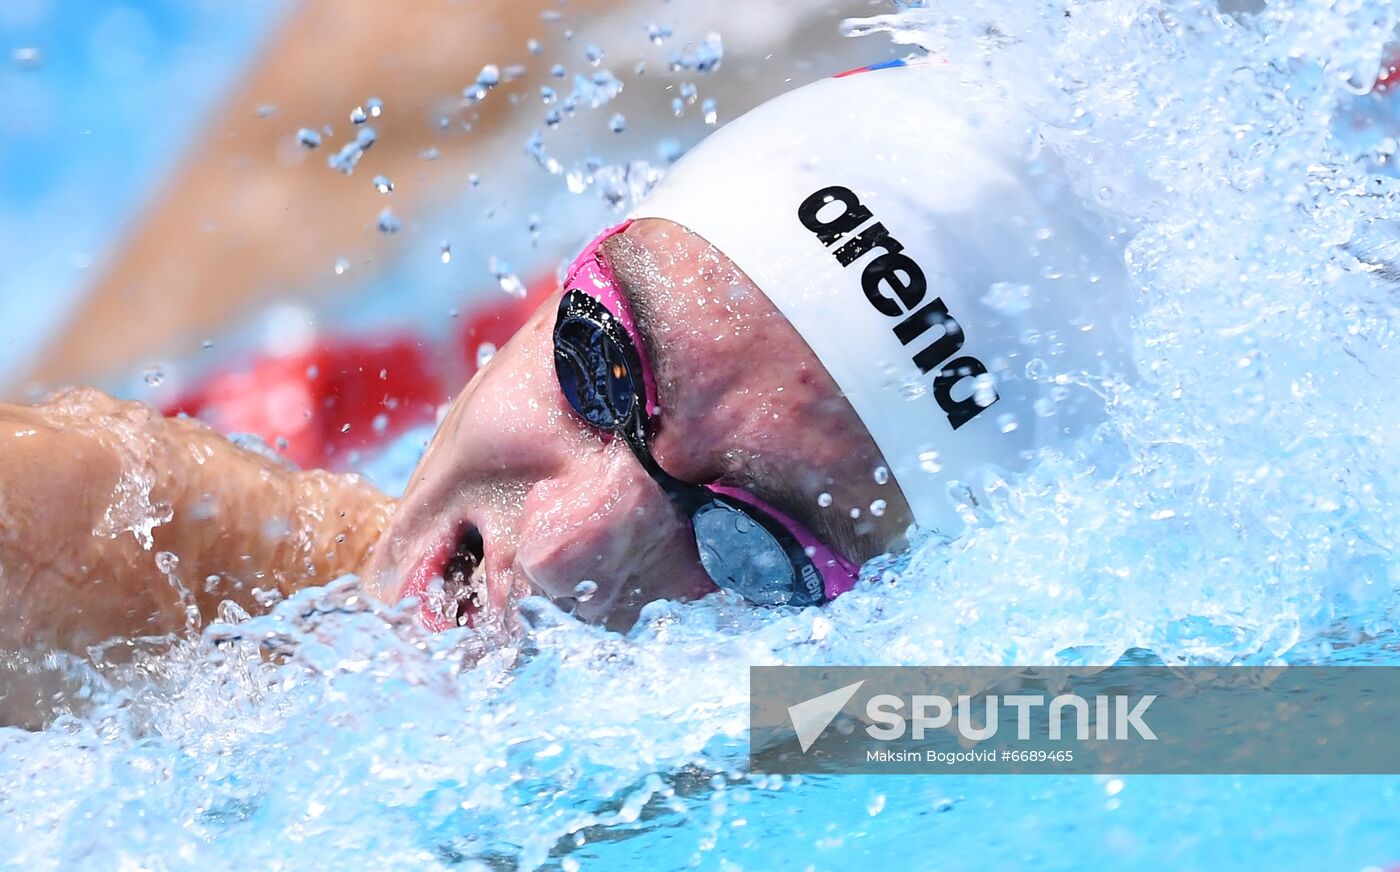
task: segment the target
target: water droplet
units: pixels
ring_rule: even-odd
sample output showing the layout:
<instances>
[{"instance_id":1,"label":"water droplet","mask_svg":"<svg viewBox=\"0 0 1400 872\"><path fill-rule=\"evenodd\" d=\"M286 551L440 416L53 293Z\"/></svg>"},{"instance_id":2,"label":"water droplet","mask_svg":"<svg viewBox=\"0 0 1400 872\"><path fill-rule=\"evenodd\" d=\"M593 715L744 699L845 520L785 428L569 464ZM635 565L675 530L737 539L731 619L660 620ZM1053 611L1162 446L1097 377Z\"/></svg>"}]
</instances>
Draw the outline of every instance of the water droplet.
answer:
<instances>
[{"instance_id":1,"label":"water droplet","mask_svg":"<svg viewBox=\"0 0 1400 872\"><path fill-rule=\"evenodd\" d=\"M707 98L702 104L702 111L705 124L713 126L717 123L717 110L714 98Z\"/></svg>"},{"instance_id":2,"label":"water droplet","mask_svg":"<svg viewBox=\"0 0 1400 872\"><path fill-rule=\"evenodd\" d=\"M362 106L357 106L350 112L350 119L353 124L360 125L366 122L368 117L367 114Z\"/></svg>"},{"instance_id":3,"label":"water droplet","mask_svg":"<svg viewBox=\"0 0 1400 872\"><path fill-rule=\"evenodd\" d=\"M371 426L375 433L382 434L386 432L389 424L389 416L384 413L379 413L372 421Z\"/></svg>"},{"instance_id":4,"label":"water droplet","mask_svg":"<svg viewBox=\"0 0 1400 872\"><path fill-rule=\"evenodd\" d=\"M869 510L872 516L877 517L881 517L884 515L887 508L887 504L885 500L881 499L876 499L870 505Z\"/></svg>"},{"instance_id":5,"label":"water droplet","mask_svg":"<svg viewBox=\"0 0 1400 872\"><path fill-rule=\"evenodd\" d=\"M158 570L162 573L168 575L173 574L179 566L179 559L177 555L168 551L159 551L155 557L155 562Z\"/></svg>"},{"instance_id":6,"label":"water droplet","mask_svg":"<svg viewBox=\"0 0 1400 872\"><path fill-rule=\"evenodd\" d=\"M563 79L566 75L566 69L562 63L556 63L551 67L550 74L553 78Z\"/></svg>"},{"instance_id":7,"label":"water droplet","mask_svg":"<svg viewBox=\"0 0 1400 872\"><path fill-rule=\"evenodd\" d=\"M578 583L574 589L573 594L576 599L580 602L588 602L597 592L599 587L596 581L590 580L585 580Z\"/></svg>"},{"instance_id":8,"label":"water droplet","mask_svg":"<svg viewBox=\"0 0 1400 872\"><path fill-rule=\"evenodd\" d=\"M590 44L585 51L586 56L591 65L598 66L601 62L603 58L603 51L598 46Z\"/></svg>"},{"instance_id":9,"label":"water droplet","mask_svg":"<svg viewBox=\"0 0 1400 872\"><path fill-rule=\"evenodd\" d=\"M477 348L476 355L476 364L478 369L484 368L493 358L497 351L497 347L492 343L488 342L484 342Z\"/></svg>"},{"instance_id":10,"label":"water droplet","mask_svg":"<svg viewBox=\"0 0 1400 872\"><path fill-rule=\"evenodd\" d=\"M820 507L825 508L831 506L833 502L833 498L831 494L823 491L817 498L817 503Z\"/></svg>"},{"instance_id":11,"label":"water droplet","mask_svg":"<svg viewBox=\"0 0 1400 872\"><path fill-rule=\"evenodd\" d=\"M165 375L163 369L158 365L152 365L145 370L143 374L143 379L146 384L150 386L158 386L164 381Z\"/></svg>"},{"instance_id":12,"label":"water droplet","mask_svg":"<svg viewBox=\"0 0 1400 872\"><path fill-rule=\"evenodd\" d=\"M439 150L435 147L431 147L420 152L419 155L420 159L431 161L436 160L440 155Z\"/></svg>"},{"instance_id":13,"label":"water droplet","mask_svg":"<svg viewBox=\"0 0 1400 872\"><path fill-rule=\"evenodd\" d=\"M661 45L665 39L671 36L672 32L669 27L659 25L655 23L648 23L646 30L648 39L655 45Z\"/></svg>"},{"instance_id":14,"label":"water droplet","mask_svg":"<svg viewBox=\"0 0 1400 872\"><path fill-rule=\"evenodd\" d=\"M985 373L974 378L973 400L978 406L984 408L988 407L998 399L995 377Z\"/></svg>"},{"instance_id":15,"label":"water droplet","mask_svg":"<svg viewBox=\"0 0 1400 872\"><path fill-rule=\"evenodd\" d=\"M12 61L17 68L27 72L37 70L43 65L42 51L36 47L22 47L14 50L12 54Z\"/></svg>"},{"instance_id":16,"label":"water droplet","mask_svg":"<svg viewBox=\"0 0 1400 872\"><path fill-rule=\"evenodd\" d=\"M1006 282L998 282L990 285L986 293L982 295L981 301L999 312L1011 316L1023 315L1032 308L1032 286L1027 284Z\"/></svg>"},{"instance_id":17,"label":"water droplet","mask_svg":"<svg viewBox=\"0 0 1400 872\"><path fill-rule=\"evenodd\" d=\"M339 276L344 274L350 267L350 262L347 258L341 257L335 261L334 268L335 275Z\"/></svg>"},{"instance_id":18,"label":"water droplet","mask_svg":"<svg viewBox=\"0 0 1400 872\"><path fill-rule=\"evenodd\" d=\"M394 190L394 184L388 177L381 175L374 176L372 183L375 189L381 193L386 194Z\"/></svg>"},{"instance_id":19,"label":"water droplet","mask_svg":"<svg viewBox=\"0 0 1400 872\"><path fill-rule=\"evenodd\" d=\"M540 95L542 102L546 105L554 103L557 99L557 92L552 86L543 85L540 89Z\"/></svg>"},{"instance_id":20,"label":"water droplet","mask_svg":"<svg viewBox=\"0 0 1400 872\"><path fill-rule=\"evenodd\" d=\"M1011 433L1018 429L1019 425L1014 414L1007 413L999 416L997 420L1001 433Z\"/></svg>"},{"instance_id":21,"label":"water droplet","mask_svg":"<svg viewBox=\"0 0 1400 872\"><path fill-rule=\"evenodd\" d=\"M381 99L372 96L365 104L370 116L376 118L381 116L383 109L383 103Z\"/></svg>"},{"instance_id":22,"label":"water droplet","mask_svg":"<svg viewBox=\"0 0 1400 872\"><path fill-rule=\"evenodd\" d=\"M528 52L532 55L537 56L542 53L542 43L537 39L532 38L527 41L526 47Z\"/></svg>"},{"instance_id":23,"label":"water droplet","mask_svg":"<svg viewBox=\"0 0 1400 872\"><path fill-rule=\"evenodd\" d=\"M349 423L344 423L340 428L340 432L343 434L350 432L351 426Z\"/></svg>"},{"instance_id":24,"label":"water droplet","mask_svg":"<svg viewBox=\"0 0 1400 872\"><path fill-rule=\"evenodd\" d=\"M481 181L480 176L477 174L473 173L469 175L468 181L470 186L474 188L479 186Z\"/></svg>"},{"instance_id":25,"label":"water droplet","mask_svg":"<svg viewBox=\"0 0 1400 872\"><path fill-rule=\"evenodd\" d=\"M525 286L510 268L506 262L493 255L489 258L488 264L501 289L511 296L518 298L524 298L526 291Z\"/></svg>"},{"instance_id":26,"label":"water droplet","mask_svg":"<svg viewBox=\"0 0 1400 872\"><path fill-rule=\"evenodd\" d=\"M672 106L672 112L675 117L681 117L684 112L684 104L680 97L672 98L671 108Z\"/></svg>"},{"instance_id":27,"label":"water droplet","mask_svg":"<svg viewBox=\"0 0 1400 872\"><path fill-rule=\"evenodd\" d=\"M873 472L873 478L876 483L880 485L886 484L889 480L889 471L885 466L881 465L876 467Z\"/></svg>"},{"instance_id":28,"label":"water droplet","mask_svg":"<svg viewBox=\"0 0 1400 872\"><path fill-rule=\"evenodd\" d=\"M305 148L309 150L317 148L321 144L322 140L321 135L316 131L310 128L303 127L298 130L297 135L298 142Z\"/></svg>"},{"instance_id":29,"label":"water droplet","mask_svg":"<svg viewBox=\"0 0 1400 872\"><path fill-rule=\"evenodd\" d=\"M719 33L712 32L707 34L705 41L698 47L694 57L694 67L697 72L708 73L718 68L724 55L722 39Z\"/></svg>"},{"instance_id":30,"label":"water droplet","mask_svg":"<svg viewBox=\"0 0 1400 872\"><path fill-rule=\"evenodd\" d=\"M208 350L214 348L215 344L212 340L206 339L202 341L201 346L203 349Z\"/></svg>"},{"instance_id":31,"label":"water droplet","mask_svg":"<svg viewBox=\"0 0 1400 872\"><path fill-rule=\"evenodd\" d=\"M265 118L270 117L277 112L277 106L274 104L261 104L255 108L255 114L260 118Z\"/></svg>"},{"instance_id":32,"label":"water droplet","mask_svg":"<svg viewBox=\"0 0 1400 872\"><path fill-rule=\"evenodd\" d=\"M327 161L329 166L346 175L352 174L362 156L377 140L377 133L372 127L364 126L358 131L354 140L346 144L337 152L328 156Z\"/></svg>"},{"instance_id":33,"label":"water droplet","mask_svg":"<svg viewBox=\"0 0 1400 872\"><path fill-rule=\"evenodd\" d=\"M860 507L852 507L849 511L849 517L853 519L857 519L862 515Z\"/></svg>"},{"instance_id":34,"label":"water droplet","mask_svg":"<svg viewBox=\"0 0 1400 872\"><path fill-rule=\"evenodd\" d=\"M401 222L391 209L385 208L379 213L377 221L377 226L380 232L386 234L396 234L402 227Z\"/></svg>"},{"instance_id":35,"label":"water droplet","mask_svg":"<svg viewBox=\"0 0 1400 872\"><path fill-rule=\"evenodd\" d=\"M500 83L501 77L500 70L498 66L494 64L486 64L479 73L476 79L476 84L480 87L488 89L494 87Z\"/></svg>"},{"instance_id":36,"label":"water droplet","mask_svg":"<svg viewBox=\"0 0 1400 872\"><path fill-rule=\"evenodd\" d=\"M562 163L548 154L544 146L542 133L538 130L534 130L525 144L525 152L534 159L538 165L552 175L556 175L563 171Z\"/></svg>"},{"instance_id":37,"label":"water droplet","mask_svg":"<svg viewBox=\"0 0 1400 872\"><path fill-rule=\"evenodd\" d=\"M935 450L926 450L918 453L918 459L921 469L930 474L936 474L942 471L942 467L939 458L939 452Z\"/></svg>"},{"instance_id":38,"label":"water droplet","mask_svg":"<svg viewBox=\"0 0 1400 872\"><path fill-rule=\"evenodd\" d=\"M452 255L450 242L445 240L440 243L440 259L443 264L449 264L452 258Z\"/></svg>"},{"instance_id":39,"label":"water droplet","mask_svg":"<svg viewBox=\"0 0 1400 872\"><path fill-rule=\"evenodd\" d=\"M871 798L866 807L867 813L872 817L879 815L884 809L886 805L886 796L883 794L874 794Z\"/></svg>"},{"instance_id":40,"label":"water droplet","mask_svg":"<svg viewBox=\"0 0 1400 872\"><path fill-rule=\"evenodd\" d=\"M626 128L627 124L624 114L618 113L612 116L609 122L609 126L612 132L617 133L623 132Z\"/></svg>"},{"instance_id":41,"label":"water droplet","mask_svg":"<svg viewBox=\"0 0 1400 872\"><path fill-rule=\"evenodd\" d=\"M698 90L694 84L688 82L681 85L680 94L687 104L694 104L698 96Z\"/></svg>"}]
</instances>

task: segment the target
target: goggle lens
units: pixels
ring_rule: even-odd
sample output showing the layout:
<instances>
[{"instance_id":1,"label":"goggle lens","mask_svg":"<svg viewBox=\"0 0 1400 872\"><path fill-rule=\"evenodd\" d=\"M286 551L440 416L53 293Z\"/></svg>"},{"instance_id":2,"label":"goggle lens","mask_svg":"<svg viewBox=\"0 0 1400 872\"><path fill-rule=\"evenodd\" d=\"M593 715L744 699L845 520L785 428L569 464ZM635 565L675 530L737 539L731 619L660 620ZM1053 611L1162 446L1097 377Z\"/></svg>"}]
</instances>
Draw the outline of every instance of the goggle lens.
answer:
<instances>
[{"instance_id":1,"label":"goggle lens","mask_svg":"<svg viewBox=\"0 0 1400 872\"><path fill-rule=\"evenodd\" d=\"M561 389L573 410L592 426L612 433L634 417L640 394L637 376L640 367L631 359L634 355L609 333L609 322L598 320L595 312L585 316L576 310L594 308L582 304L586 301L601 309L593 299L576 291L565 297L555 333L555 367Z\"/></svg>"},{"instance_id":2,"label":"goggle lens","mask_svg":"<svg viewBox=\"0 0 1400 872\"><path fill-rule=\"evenodd\" d=\"M750 513L716 499L701 506L690 517L697 543L700 560L707 573L721 588L731 590L760 605L807 605L822 602L820 579L815 580L815 595L803 590L796 577L793 563L788 551L763 524L759 523Z\"/></svg>"}]
</instances>

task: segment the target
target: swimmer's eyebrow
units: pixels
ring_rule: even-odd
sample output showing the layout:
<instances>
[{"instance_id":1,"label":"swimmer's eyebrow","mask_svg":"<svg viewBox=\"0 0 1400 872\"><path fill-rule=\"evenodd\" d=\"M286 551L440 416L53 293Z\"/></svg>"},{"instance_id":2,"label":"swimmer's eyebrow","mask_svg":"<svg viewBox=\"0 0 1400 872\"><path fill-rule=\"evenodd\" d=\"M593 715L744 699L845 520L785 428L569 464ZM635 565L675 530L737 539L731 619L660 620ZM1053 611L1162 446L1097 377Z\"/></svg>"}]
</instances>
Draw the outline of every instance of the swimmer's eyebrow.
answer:
<instances>
[{"instance_id":1,"label":"swimmer's eyebrow","mask_svg":"<svg viewBox=\"0 0 1400 872\"><path fill-rule=\"evenodd\" d=\"M638 293L640 289L634 286L631 274L646 272L629 268L629 263L638 255L634 252L640 245L620 234L604 240L601 249L608 266L617 280L619 291L628 305L653 368L659 367L662 352L649 329L652 314L648 293Z\"/></svg>"},{"instance_id":2,"label":"swimmer's eyebrow","mask_svg":"<svg viewBox=\"0 0 1400 872\"><path fill-rule=\"evenodd\" d=\"M603 255L611 272L616 279L619 292L630 309L639 337L653 373L660 373L671 358L663 343L659 343L651 329L654 313L650 305L650 286L645 284L640 287L634 283L634 277L647 275L647 270L635 268L636 259L643 256L644 247L621 233L605 240L601 246Z\"/></svg>"},{"instance_id":3,"label":"swimmer's eyebrow","mask_svg":"<svg viewBox=\"0 0 1400 872\"><path fill-rule=\"evenodd\" d=\"M854 521L847 516L821 511L801 496L793 475L789 471L766 468L750 471L747 491L765 502L778 508L803 525L824 545L857 562L862 555L879 553L880 547L869 542L862 542ZM668 369L669 351L663 343L658 343L650 329L653 312L650 305L650 288L646 281L649 270L636 268L636 259L646 256L644 245L618 234L604 241L601 249L618 283L619 291L631 310L639 335L654 372L659 373ZM638 284L632 281L640 276Z\"/></svg>"}]
</instances>

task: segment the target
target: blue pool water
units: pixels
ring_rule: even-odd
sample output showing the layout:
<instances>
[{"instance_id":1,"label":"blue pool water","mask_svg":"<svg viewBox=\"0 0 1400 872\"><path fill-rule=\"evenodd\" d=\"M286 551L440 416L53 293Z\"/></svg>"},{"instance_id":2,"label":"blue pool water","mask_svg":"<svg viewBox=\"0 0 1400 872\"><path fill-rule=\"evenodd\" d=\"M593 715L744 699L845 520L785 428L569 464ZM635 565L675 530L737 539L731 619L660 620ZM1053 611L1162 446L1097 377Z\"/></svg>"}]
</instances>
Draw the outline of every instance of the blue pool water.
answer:
<instances>
[{"instance_id":1,"label":"blue pool water","mask_svg":"<svg viewBox=\"0 0 1400 872\"><path fill-rule=\"evenodd\" d=\"M431 637L402 609L367 602L348 580L300 594L256 618L225 611L200 639L169 651L133 649L123 665L48 664L75 686L76 710L45 731L0 730L0 855L17 866L315 867L772 869L921 868L1363 869L1400 862L1400 777L746 777L747 668L750 664L1109 663L1138 648L1171 663L1400 663L1395 625L1400 609L1400 422L1395 233L1395 104L1367 92L1398 14L1386 2L1302 3L1236 19L1194 3L980 1L910 6L848 27L940 55L1002 85L1041 121L1039 147L1072 158L1074 188L1136 232L1128 257L1139 306L1134 383L1109 397L1110 422L1080 444L1011 482L957 543L919 538L910 552L871 563L859 588L822 611L760 613L719 596L683 606L655 603L628 635L604 633L532 601L529 633L510 649L485 651L467 629ZM405 435L371 470L387 488L401 485L425 435Z\"/></svg>"}]
</instances>

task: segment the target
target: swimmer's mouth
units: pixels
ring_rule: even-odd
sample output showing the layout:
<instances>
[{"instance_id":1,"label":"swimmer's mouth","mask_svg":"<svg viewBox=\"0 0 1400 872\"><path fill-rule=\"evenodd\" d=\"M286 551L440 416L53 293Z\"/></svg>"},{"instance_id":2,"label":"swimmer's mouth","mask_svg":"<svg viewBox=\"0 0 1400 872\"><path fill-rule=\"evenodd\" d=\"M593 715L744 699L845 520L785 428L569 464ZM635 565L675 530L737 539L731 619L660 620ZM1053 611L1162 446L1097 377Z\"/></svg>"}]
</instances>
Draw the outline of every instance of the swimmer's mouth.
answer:
<instances>
[{"instance_id":1,"label":"swimmer's mouth","mask_svg":"<svg viewBox=\"0 0 1400 872\"><path fill-rule=\"evenodd\" d=\"M456 541L441 570L444 599L442 606L443 616L451 625L475 627L477 617L482 613L487 601L487 588L484 564L484 542L479 530L474 524L466 524L458 535Z\"/></svg>"}]
</instances>

